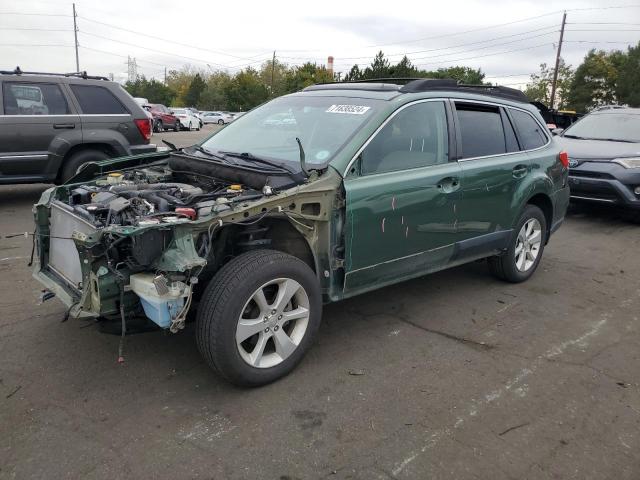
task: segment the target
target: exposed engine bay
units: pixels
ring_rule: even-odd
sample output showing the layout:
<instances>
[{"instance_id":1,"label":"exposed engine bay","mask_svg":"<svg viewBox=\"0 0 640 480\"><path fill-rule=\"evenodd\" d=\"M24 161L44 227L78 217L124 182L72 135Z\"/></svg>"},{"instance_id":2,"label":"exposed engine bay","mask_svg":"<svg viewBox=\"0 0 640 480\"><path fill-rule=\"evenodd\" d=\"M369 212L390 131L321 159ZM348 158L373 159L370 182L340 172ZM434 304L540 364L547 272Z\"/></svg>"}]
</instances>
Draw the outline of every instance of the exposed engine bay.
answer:
<instances>
[{"instance_id":1,"label":"exposed engine bay","mask_svg":"<svg viewBox=\"0 0 640 480\"><path fill-rule=\"evenodd\" d=\"M328 205L323 193L316 191L334 189L337 178L322 188L321 182L301 199L309 198L309 202L294 203L291 193L314 182L303 173L272 165L239 161L226 163L198 155L197 151L178 151L140 163L124 161L96 172L80 173L78 182L50 189L36 206L36 221L38 229L38 256L44 268L37 270L39 279L66 300L71 316L92 316L116 321L142 314L162 328L177 332L183 328L190 308L199 291L223 264L234 256L255 248L280 248L307 256L306 241L300 240L304 234L312 235L315 229L305 219L320 218L327 219Z\"/></svg>"},{"instance_id":2,"label":"exposed engine bay","mask_svg":"<svg viewBox=\"0 0 640 480\"><path fill-rule=\"evenodd\" d=\"M112 225L133 226L148 226L163 223L178 223L185 220L194 220L201 217L231 209L234 203L258 198L271 193L271 188L265 188L261 191L232 182L211 180L194 175L179 182L174 181L175 175L164 169L151 167L132 171L109 173L106 179L99 180L93 185L78 186L70 191L68 201L74 212L97 227L102 228Z\"/></svg>"}]
</instances>

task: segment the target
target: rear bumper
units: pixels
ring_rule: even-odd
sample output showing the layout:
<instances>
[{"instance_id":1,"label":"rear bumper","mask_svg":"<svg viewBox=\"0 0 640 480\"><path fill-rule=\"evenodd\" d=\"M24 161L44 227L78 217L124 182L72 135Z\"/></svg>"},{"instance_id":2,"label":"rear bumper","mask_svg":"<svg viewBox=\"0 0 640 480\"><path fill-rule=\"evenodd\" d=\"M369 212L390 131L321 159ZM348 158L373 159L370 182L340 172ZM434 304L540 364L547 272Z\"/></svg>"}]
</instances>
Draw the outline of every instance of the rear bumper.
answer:
<instances>
[{"instance_id":1,"label":"rear bumper","mask_svg":"<svg viewBox=\"0 0 640 480\"><path fill-rule=\"evenodd\" d=\"M145 145L131 145L130 148L130 155L135 155L148 153L152 153L157 151L157 146L154 144L149 144Z\"/></svg>"}]
</instances>

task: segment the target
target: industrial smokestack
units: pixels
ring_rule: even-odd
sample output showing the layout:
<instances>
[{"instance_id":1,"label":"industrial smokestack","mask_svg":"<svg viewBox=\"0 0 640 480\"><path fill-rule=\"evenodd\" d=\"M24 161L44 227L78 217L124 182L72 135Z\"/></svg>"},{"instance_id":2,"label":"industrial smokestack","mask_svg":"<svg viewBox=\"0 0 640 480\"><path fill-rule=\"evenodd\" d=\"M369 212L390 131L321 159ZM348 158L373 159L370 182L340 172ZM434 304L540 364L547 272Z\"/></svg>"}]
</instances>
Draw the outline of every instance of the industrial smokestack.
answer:
<instances>
[{"instance_id":1,"label":"industrial smokestack","mask_svg":"<svg viewBox=\"0 0 640 480\"><path fill-rule=\"evenodd\" d=\"M330 75L333 75L334 71L334 57L329 55L327 65L327 69Z\"/></svg>"}]
</instances>

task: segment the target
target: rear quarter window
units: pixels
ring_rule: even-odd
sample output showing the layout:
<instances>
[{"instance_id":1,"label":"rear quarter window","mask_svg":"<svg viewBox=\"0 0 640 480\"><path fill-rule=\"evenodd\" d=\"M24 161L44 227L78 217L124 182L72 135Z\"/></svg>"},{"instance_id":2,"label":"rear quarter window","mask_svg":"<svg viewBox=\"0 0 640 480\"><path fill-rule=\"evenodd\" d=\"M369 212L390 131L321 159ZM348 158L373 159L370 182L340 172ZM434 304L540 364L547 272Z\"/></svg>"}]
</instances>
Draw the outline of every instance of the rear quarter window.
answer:
<instances>
[{"instance_id":1,"label":"rear quarter window","mask_svg":"<svg viewBox=\"0 0 640 480\"><path fill-rule=\"evenodd\" d=\"M69 85L79 104L83 114L128 114L128 111L112 92L106 88L98 86L82 85Z\"/></svg>"},{"instance_id":2,"label":"rear quarter window","mask_svg":"<svg viewBox=\"0 0 640 480\"><path fill-rule=\"evenodd\" d=\"M520 110L510 109L510 112L515 124L523 149L528 150L535 149L544 146L547 142L547 137L543 131L541 125L529 114Z\"/></svg>"}]
</instances>

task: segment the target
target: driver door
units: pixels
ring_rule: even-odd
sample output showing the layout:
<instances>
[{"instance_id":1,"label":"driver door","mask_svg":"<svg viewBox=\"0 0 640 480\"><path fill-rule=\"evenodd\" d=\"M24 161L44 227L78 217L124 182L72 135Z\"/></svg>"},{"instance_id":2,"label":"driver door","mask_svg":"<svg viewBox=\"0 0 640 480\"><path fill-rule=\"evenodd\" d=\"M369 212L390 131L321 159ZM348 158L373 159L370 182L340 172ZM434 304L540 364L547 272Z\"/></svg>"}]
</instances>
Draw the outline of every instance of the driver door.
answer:
<instances>
[{"instance_id":1,"label":"driver door","mask_svg":"<svg viewBox=\"0 0 640 480\"><path fill-rule=\"evenodd\" d=\"M456 238L457 203L460 199L461 168L450 153L454 144L450 128L452 115L449 104L441 100L427 100L408 105L395 112L367 143L358 157L356 172L345 177L347 223L346 227L345 292L347 296L396 282L442 268L453 255Z\"/></svg>"}]
</instances>

